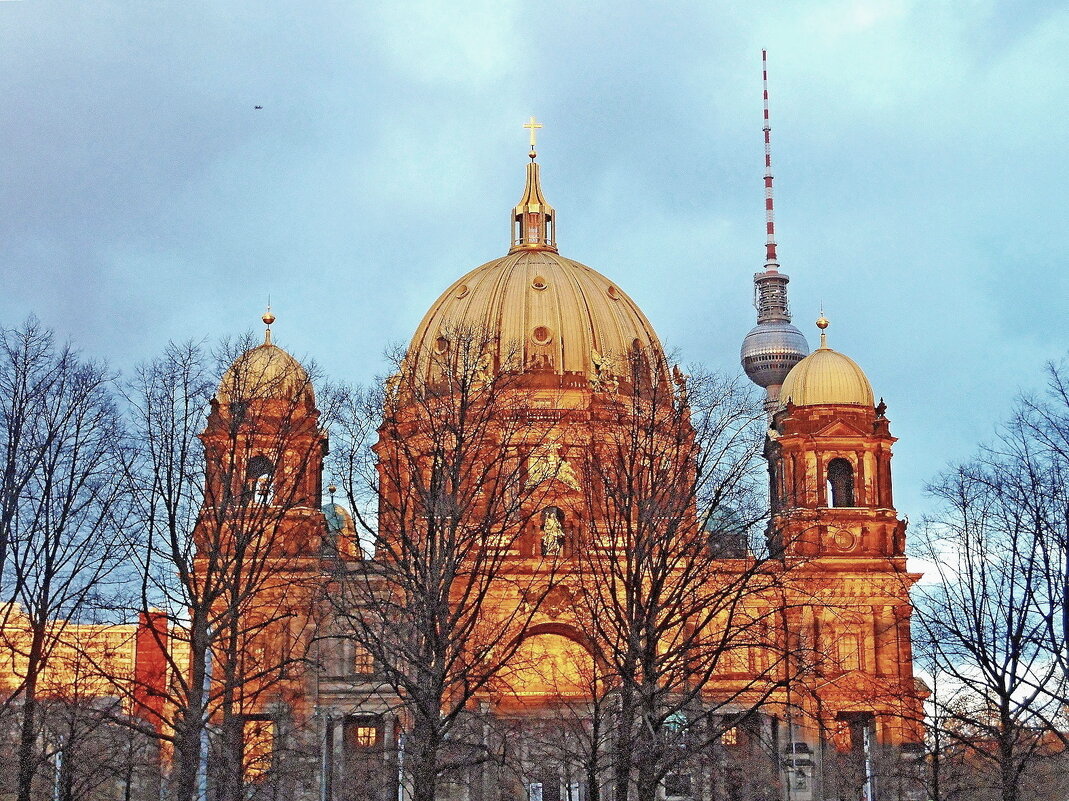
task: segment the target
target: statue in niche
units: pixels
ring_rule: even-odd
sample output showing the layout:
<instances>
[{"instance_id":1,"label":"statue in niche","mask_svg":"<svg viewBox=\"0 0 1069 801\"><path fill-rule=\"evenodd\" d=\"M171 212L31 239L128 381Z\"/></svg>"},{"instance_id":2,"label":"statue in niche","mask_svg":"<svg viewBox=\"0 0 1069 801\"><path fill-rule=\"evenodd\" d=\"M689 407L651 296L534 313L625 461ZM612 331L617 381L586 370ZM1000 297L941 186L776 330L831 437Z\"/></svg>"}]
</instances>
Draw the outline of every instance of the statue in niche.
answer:
<instances>
[{"instance_id":1,"label":"statue in niche","mask_svg":"<svg viewBox=\"0 0 1069 801\"><path fill-rule=\"evenodd\" d=\"M533 370L552 370L554 366L553 359L549 353L536 352L529 355L527 365L528 369Z\"/></svg>"},{"instance_id":2,"label":"statue in niche","mask_svg":"<svg viewBox=\"0 0 1069 801\"><path fill-rule=\"evenodd\" d=\"M557 442L541 448L539 453L530 458L528 466L528 484L532 486L548 480L559 480L569 488L578 492L581 488L578 475L575 470L560 454L561 446Z\"/></svg>"},{"instance_id":3,"label":"statue in niche","mask_svg":"<svg viewBox=\"0 0 1069 801\"><path fill-rule=\"evenodd\" d=\"M543 556L555 556L561 554L565 538L564 530L561 524L562 513L557 507L548 507L543 513L541 548Z\"/></svg>"}]
</instances>

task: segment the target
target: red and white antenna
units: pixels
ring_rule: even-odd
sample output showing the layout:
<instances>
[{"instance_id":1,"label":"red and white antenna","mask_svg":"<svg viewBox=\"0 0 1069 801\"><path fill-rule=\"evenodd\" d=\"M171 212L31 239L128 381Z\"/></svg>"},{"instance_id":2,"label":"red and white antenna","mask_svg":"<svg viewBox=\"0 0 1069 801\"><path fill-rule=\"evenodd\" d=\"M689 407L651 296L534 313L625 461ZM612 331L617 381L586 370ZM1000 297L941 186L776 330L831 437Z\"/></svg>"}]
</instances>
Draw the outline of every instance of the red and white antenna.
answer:
<instances>
[{"instance_id":1,"label":"red and white antenna","mask_svg":"<svg viewBox=\"0 0 1069 801\"><path fill-rule=\"evenodd\" d=\"M762 52L764 141L765 155L765 175L764 173L767 236L766 249L766 268L775 270L778 265L776 250L774 214L773 187L773 177L771 163L769 100L767 72L767 52L763 48Z\"/></svg>"}]
</instances>

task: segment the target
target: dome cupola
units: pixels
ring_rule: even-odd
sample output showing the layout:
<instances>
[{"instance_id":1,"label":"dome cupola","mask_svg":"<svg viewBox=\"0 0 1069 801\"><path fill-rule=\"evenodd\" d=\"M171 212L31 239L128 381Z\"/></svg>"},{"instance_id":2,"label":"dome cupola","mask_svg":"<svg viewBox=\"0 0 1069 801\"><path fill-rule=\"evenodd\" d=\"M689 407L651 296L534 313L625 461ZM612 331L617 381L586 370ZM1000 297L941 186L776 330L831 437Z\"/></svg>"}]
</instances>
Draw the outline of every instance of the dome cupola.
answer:
<instances>
[{"instance_id":1,"label":"dome cupola","mask_svg":"<svg viewBox=\"0 0 1069 801\"><path fill-rule=\"evenodd\" d=\"M781 403L785 404L789 402L795 406L830 405L849 405L873 408L874 396L870 382L860 366L850 358L828 347L825 330L829 324L822 314L816 324L821 331L821 346L791 369L783 382L780 392Z\"/></svg>"},{"instance_id":2,"label":"dome cupola","mask_svg":"<svg viewBox=\"0 0 1069 801\"><path fill-rule=\"evenodd\" d=\"M307 405L314 406L315 402L314 392L308 373L300 363L286 351L272 343L270 326L276 319L269 309L262 317L266 327L264 343L246 351L237 358L223 376L216 393L216 399L222 404L260 400L283 400L291 402L299 398L303 399Z\"/></svg>"}]
</instances>

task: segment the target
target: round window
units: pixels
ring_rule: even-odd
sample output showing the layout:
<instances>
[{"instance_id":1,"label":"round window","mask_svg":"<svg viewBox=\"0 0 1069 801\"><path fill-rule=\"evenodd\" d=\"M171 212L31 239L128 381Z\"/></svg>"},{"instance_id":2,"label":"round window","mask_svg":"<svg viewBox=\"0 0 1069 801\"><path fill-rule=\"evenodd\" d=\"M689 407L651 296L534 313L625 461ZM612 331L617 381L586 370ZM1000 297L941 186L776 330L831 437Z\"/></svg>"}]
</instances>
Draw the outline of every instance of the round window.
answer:
<instances>
[{"instance_id":1,"label":"round window","mask_svg":"<svg viewBox=\"0 0 1069 801\"><path fill-rule=\"evenodd\" d=\"M532 338L535 343L542 345L548 344L552 339L552 333L548 327L544 326L537 326L532 333Z\"/></svg>"}]
</instances>

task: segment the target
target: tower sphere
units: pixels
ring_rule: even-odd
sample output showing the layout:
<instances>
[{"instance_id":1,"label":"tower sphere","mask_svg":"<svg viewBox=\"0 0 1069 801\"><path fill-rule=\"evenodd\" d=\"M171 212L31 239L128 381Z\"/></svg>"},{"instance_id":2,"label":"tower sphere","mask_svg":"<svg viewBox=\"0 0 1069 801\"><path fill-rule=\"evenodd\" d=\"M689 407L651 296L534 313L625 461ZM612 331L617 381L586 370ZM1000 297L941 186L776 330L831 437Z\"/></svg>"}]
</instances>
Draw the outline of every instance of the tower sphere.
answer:
<instances>
[{"instance_id":1,"label":"tower sphere","mask_svg":"<svg viewBox=\"0 0 1069 801\"><path fill-rule=\"evenodd\" d=\"M740 352L742 365L749 379L761 387L768 387L782 384L793 367L804 359L809 352L808 343L799 329L787 321L779 320L758 323L745 337Z\"/></svg>"}]
</instances>

